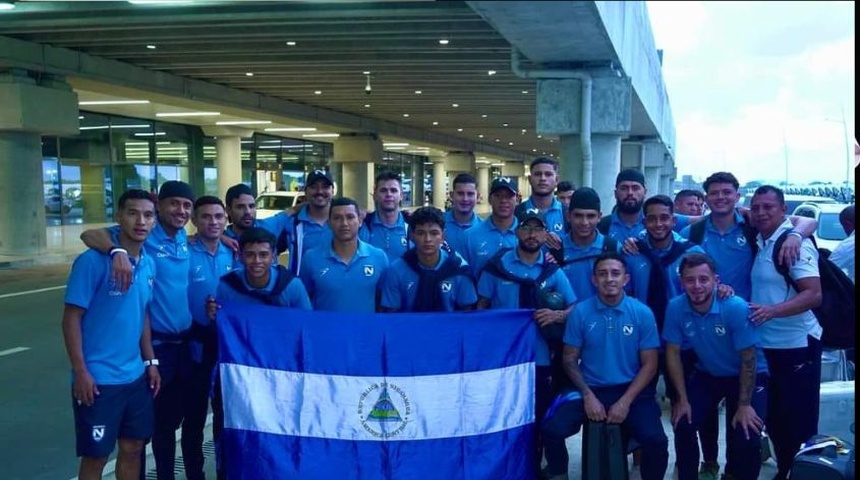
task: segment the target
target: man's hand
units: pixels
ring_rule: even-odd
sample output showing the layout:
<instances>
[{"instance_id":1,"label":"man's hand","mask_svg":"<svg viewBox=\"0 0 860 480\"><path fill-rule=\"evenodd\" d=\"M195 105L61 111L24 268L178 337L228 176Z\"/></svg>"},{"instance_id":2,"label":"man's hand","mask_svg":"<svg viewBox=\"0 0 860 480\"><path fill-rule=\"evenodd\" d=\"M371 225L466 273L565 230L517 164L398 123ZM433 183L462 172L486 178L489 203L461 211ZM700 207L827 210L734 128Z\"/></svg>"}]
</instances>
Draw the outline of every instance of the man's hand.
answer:
<instances>
[{"instance_id":1,"label":"man's hand","mask_svg":"<svg viewBox=\"0 0 860 480\"><path fill-rule=\"evenodd\" d=\"M160 391L161 385L161 379L158 367L154 365L151 365L146 368L146 374L149 381L150 388L154 399Z\"/></svg>"},{"instance_id":2,"label":"man's hand","mask_svg":"<svg viewBox=\"0 0 860 480\"><path fill-rule=\"evenodd\" d=\"M561 237L557 234L553 232L548 232L546 236L546 244L549 249L554 250L558 250L562 248L562 241Z\"/></svg>"},{"instance_id":3,"label":"man's hand","mask_svg":"<svg viewBox=\"0 0 860 480\"><path fill-rule=\"evenodd\" d=\"M623 423L629 413L629 405L622 399L618 399L610 408L607 418L607 423L619 424Z\"/></svg>"},{"instance_id":4,"label":"man's hand","mask_svg":"<svg viewBox=\"0 0 860 480\"><path fill-rule=\"evenodd\" d=\"M622 251L627 254L632 255L636 255L640 253L638 248L637 241L636 237L629 237L624 240L622 247Z\"/></svg>"},{"instance_id":5,"label":"man's hand","mask_svg":"<svg viewBox=\"0 0 860 480\"><path fill-rule=\"evenodd\" d=\"M565 323L564 311L554 310L542 308L535 311L533 315L534 320L536 321L539 327L542 327L554 323Z\"/></svg>"},{"instance_id":6,"label":"man's hand","mask_svg":"<svg viewBox=\"0 0 860 480\"><path fill-rule=\"evenodd\" d=\"M739 426L744 430L746 440L750 438L750 429L757 435L760 434L763 425L763 421L756 413L753 407L749 405L739 405L731 423L732 428L736 428Z\"/></svg>"},{"instance_id":7,"label":"man's hand","mask_svg":"<svg viewBox=\"0 0 860 480\"><path fill-rule=\"evenodd\" d=\"M775 310L773 306L756 304L757 303L749 303L749 307L752 312L749 317L749 319L756 327L760 326L774 318Z\"/></svg>"},{"instance_id":8,"label":"man's hand","mask_svg":"<svg viewBox=\"0 0 860 480\"><path fill-rule=\"evenodd\" d=\"M797 235L787 235L785 240L779 252L779 258L780 265L784 265L793 266L800 257L802 239Z\"/></svg>"},{"instance_id":9,"label":"man's hand","mask_svg":"<svg viewBox=\"0 0 860 480\"><path fill-rule=\"evenodd\" d=\"M680 399L672 404L672 423L674 428L677 428L679 421L686 417L687 423L692 423L692 413L691 406L687 400L680 400Z\"/></svg>"},{"instance_id":10,"label":"man's hand","mask_svg":"<svg viewBox=\"0 0 860 480\"><path fill-rule=\"evenodd\" d=\"M88 407L93 405L95 396L100 395L96 384L93 378L87 370L84 370L75 374L73 384L73 396L77 402L78 406L82 404Z\"/></svg>"},{"instance_id":11,"label":"man's hand","mask_svg":"<svg viewBox=\"0 0 860 480\"><path fill-rule=\"evenodd\" d=\"M732 287L726 284L721 283L716 285L717 291L717 295L718 299L722 300L730 297L734 295L734 291Z\"/></svg>"},{"instance_id":12,"label":"man's hand","mask_svg":"<svg viewBox=\"0 0 860 480\"><path fill-rule=\"evenodd\" d=\"M589 420L597 422L603 421L607 419L605 408L598 398L593 394L588 395L583 398L585 412Z\"/></svg>"},{"instance_id":13,"label":"man's hand","mask_svg":"<svg viewBox=\"0 0 860 480\"><path fill-rule=\"evenodd\" d=\"M221 305L216 302L215 298L210 295L206 299L206 314L209 319L213 321L216 319L217 310L221 309Z\"/></svg>"},{"instance_id":14,"label":"man's hand","mask_svg":"<svg viewBox=\"0 0 860 480\"><path fill-rule=\"evenodd\" d=\"M133 282L133 269L127 253L117 252L111 256L111 269L110 278L120 292L125 293Z\"/></svg>"}]
</instances>

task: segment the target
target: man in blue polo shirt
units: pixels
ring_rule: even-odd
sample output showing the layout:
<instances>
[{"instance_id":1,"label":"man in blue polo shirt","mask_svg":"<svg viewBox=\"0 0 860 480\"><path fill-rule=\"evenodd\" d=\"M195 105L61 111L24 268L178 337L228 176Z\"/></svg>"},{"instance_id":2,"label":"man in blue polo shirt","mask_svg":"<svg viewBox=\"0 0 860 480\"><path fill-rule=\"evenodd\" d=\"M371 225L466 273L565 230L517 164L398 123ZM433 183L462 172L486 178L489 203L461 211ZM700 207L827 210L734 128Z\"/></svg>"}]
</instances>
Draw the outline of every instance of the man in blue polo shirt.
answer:
<instances>
[{"instance_id":1,"label":"man in blue polo shirt","mask_svg":"<svg viewBox=\"0 0 860 480\"><path fill-rule=\"evenodd\" d=\"M722 400L726 399L728 440L726 477L738 480L754 480L758 478L761 464L761 444L760 435L766 419L768 370L756 328L748 321L750 310L745 300L737 297L718 299L716 293L716 266L714 260L705 254L691 253L684 257L679 266L685 293L670 300L662 336L666 342L666 361L670 379L679 395L673 406L672 420L675 427L675 443L679 480L696 480L699 455L696 433L701 427L701 422L716 413ZM681 359L681 343L690 343L698 358L693 376L686 371Z\"/></svg>"},{"instance_id":2,"label":"man in blue polo shirt","mask_svg":"<svg viewBox=\"0 0 860 480\"><path fill-rule=\"evenodd\" d=\"M509 177L498 177L491 183L489 195L489 202L491 206L491 215L483 222L467 231L464 252L464 257L470 266L474 275L477 279L485 263L500 250L506 248L513 248L517 246L517 240L516 229L519 223L514 213L516 204L517 186L516 180Z\"/></svg>"},{"instance_id":3,"label":"man in blue polo shirt","mask_svg":"<svg viewBox=\"0 0 860 480\"><path fill-rule=\"evenodd\" d=\"M551 352L549 342L559 343L563 324L576 299L568 281L556 264L547 262L542 249L547 237L547 227L539 213L526 213L516 230L519 245L514 249L502 249L487 262L478 281L478 309L535 309L534 318L538 326L535 357L536 373L535 398L535 417L539 424L551 400ZM554 292L562 298L561 304L548 309L542 302L547 292ZM536 443L536 460L539 465L543 446L539 437ZM552 336L553 331L558 332L557 339Z\"/></svg>"},{"instance_id":4,"label":"man in blue polo shirt","mask_svg":"<svg viewBox=\"0 0 860 480\"><path fill-rule=\"evenodd\" d=\"M389 266L388 256L381 250L359 239L359 208L355 200L346 197L333 199L329 211L329 225L332 230L333 238L329 244L321 245L308 251L300 275L310 297L315 310L371 313L376 311L378 294L381 290L381 280Z\"/></svg>"},{"instance_id":5,"label":"man in blue polo shirt","mask_svg":"<svg viewBox=\"0 0 860 480\"><path fill-rule=\"evenodd\" d=\"M453 205L445 213L445 240L452 250L461 255L465 255L466 233L470 228L480 224L482 220L474 211L478 198L476 178L468 173L461 173L454 178L449 196Z\"/></svg>"},{"instance_id":6,"label":"man in blue polo shirt","mask_svg":"<svg viewBox=\"0 0 860 480\"><path fill-rule=\"evenodd\" d=\"M213 196L202 196L195 201L192 220L197 232L197 241L189 244L190 261L188 297L193 321L188 345L191 363L185 394L185 417L182 423L182 436L181 445L185 472L187 480L203 480L204 476L204 459L203 448L204 428L208 411L213 369L217 360L217 341L214 328L206 313L206 299L215 294L221 276L233 270L234 252L220 241L227 223L226 210L221 200Z\"/></svg>"},{"instance_id":7,"label":"man in blue polo shirt","mask_svg":"<svg viewBox=\"0 0 860 480\"><path fill-rule=\"evenodd\" d=\"M529 168L530 172L529 181L531 188L531 196L517 207L518 218L522 219L523 213L537 208L546 223L548 232L547 239L547 247L552 250L561 249L561 238L563 234L566 217L566 213L562 203L554 195L555 189L558 184L558 162L548 157L537 157L531 163Z\"/></svg>"},{"instance_id":8,"label":"man in blue polo shirt","mask_svg":"<svg viewBox=\"0 0 860 480\"><path fill-rule=\"evenodd\" d=\"M409 247L409 241L406 218L400 210L400 203L402 199L402 189L400 176L393 172L387 171L377 175L374 182L374 192L373 196L376 211L367 213L361 225L359 236L361 240L384 251L387 255L390 261L400 257Z\"/></svg>"},{"instance_id":9,"label":"man in blue polo shirt","mask_svg":"<svg viewBox=\"0 0 860 480\"><path fill-rule=\"evenodd\" d=\"M285 248L289 241L291 220L287 212L280 212L270 217L258 220L256 216L256 200L252 188L244 183L240 183L229 187L225 195L225 206L231 223L225 230L225 235L237 241L247 228L258 227L268 230L279 239ZM240 264L238 257L233 265L237 268Z\"/></svg>"},{"instance_id":10,"label":"man in blue polo shirt","mask_svg":"<svg viewBox=\"0 0 860 480\"><path fill-rule=\"evenodd\" d=\"M189 219L194 200L191 188L187 183L179 181L166 181L159 190L157 205L157 221L144 246L147 254L155 260L156 272L152 301L149 309L153 346L162 378L161 392L154 402L155 416L155 430L151 440L159 479L174 479L175 449L175 430L180 426L184 412L183 398L187 376L187 340L192 322L188 299L190 256L185 226ZM81 238L87 246L112 256L112 276L133 270L124 250L113 243L112 235L118 231L118 226L105 229L88 230L82 233ZM141 476L145 470L145 456L142 460Z\"/></svg>"},{"instance_id":11,"label":"man in blue polo shirt","mask_svg":"<svg viewBox=\"0 0 860 480\"><path fill-rule=\"evenodd\" d=\"M295 276L300 274L304 256L313 247L330 243L332 238L331 230L328 225L329 210L334 190L334 183L329 172L322 169L315 169L307 174L305 191L307 200L291 218L290 227L290 245L289 250L290 270Z\"/></svg>"},{"instance_id":12,"label":"man in blue polo shirt","mask_svg":"<svg viewBox=\"0 0 860 480\"><path fill-rule=\"evenodd\" d=\"M147 307L151 299L155 269L154 261L144 250L143 245L155 222L155 205L148 193L142 190L128 190L120 197L116 217L119 227L112 235L112 242L124 251L132 266L132 283L124 292L110 275L111 261L109 255L94 249L85 250L74 262L68 280L62 324L64 340L72 368L72 389L77 454L81 459L78 476L82 480L100 480L105 464L118 441L119 445L116 468L116 477L128 480L137 478L141 469L140 459L145 440L151 436L154 422L152 400L160 388L160 377L151 342Z\"/></svg>"},{"instance_id":13,"label":"man in blue polo shirt","mask_svg":"<svg viewBox=\"0 0 860 480\"><path fill-rule=\"evenodd\" d=\"M629 280L624 259L616 253L603 253L595 262L592 279L598 290L598 295L579 302L573 310L566 324L564 338L564 368L569 378L581 394L583 402L563 402L541 429L543 436L556 440L553 444L562 445L565 438L578 432L585 420L620 424L625 434L639 443L642 452L641 473L642 480L663 480L668 460L668 441L660 420L660 408L648 386L656 374L658 361L657 353L660 343L653 314L648 307L624 293L624 286ZM547 456L549 462L547 472L553 480L567 479L568 459L566 448Z\"/></svg>"},{"instance_id":14,"label":"man in blue polo shirt","mask_svg":"<svg viewBox=\"0 0 860 480\"><path fill-rule=\"evenodd\" d=\"M455 252L443 247L446 222L441 211L434 207L421 207L411 214L409 220L409 229L412 242L416 247L409 250L400 258L394 260L383 280L382 287L381 310L388 312L418 312L468 310L474 308L477 298L471 271L465 261Z\"/></svg>"}]
</instances>

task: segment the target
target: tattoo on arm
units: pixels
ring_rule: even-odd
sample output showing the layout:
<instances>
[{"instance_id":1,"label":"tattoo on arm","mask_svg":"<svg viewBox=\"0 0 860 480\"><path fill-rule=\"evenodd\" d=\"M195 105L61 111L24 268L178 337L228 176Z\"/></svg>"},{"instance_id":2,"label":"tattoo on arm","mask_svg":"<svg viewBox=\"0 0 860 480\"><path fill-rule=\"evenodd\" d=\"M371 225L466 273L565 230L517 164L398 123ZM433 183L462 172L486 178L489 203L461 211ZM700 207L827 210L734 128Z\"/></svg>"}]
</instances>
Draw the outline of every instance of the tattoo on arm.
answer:
<instances>
[{"instance_id":1,"label":"tattoo on arm","mask_svg":"<svg viewBox=\"0 0 860 480\"><path fill-rule=\"evenodd\" d=\"M750 347L741 351L741 368L739 378L740 389L739 392L739 405L748 407L751 403L751 398L755 387L756 373L757 368L756 363L755 347Z\"/></svg>"},{"instance_id":2,"label":"tattoo on arm","mask_svg":"<svg viewBox=\"0 0 860 480\"><path fill-rule=\"evenodd\" d=\"M565 345L563 352L563 367L566 374L575 386L583 395L590 390L585 381L579 366L580 349Z\"/></svg>"}]
</instances>

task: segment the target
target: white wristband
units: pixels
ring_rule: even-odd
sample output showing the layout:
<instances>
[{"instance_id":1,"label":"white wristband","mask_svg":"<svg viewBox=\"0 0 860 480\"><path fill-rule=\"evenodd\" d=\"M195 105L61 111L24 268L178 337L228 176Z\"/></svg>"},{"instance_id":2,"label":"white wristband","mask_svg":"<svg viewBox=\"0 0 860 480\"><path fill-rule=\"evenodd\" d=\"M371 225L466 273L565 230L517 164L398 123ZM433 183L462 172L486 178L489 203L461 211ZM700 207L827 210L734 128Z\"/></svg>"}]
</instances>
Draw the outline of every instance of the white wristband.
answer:
<instances>
[{"instance_id":1,"label":"white wristband","mask_svg":"<svg viewBox=\"0 0 860 480\"><path fill-rule=\"evenodd\" d=\"M121 247L114 247L110 249L109 254L110 257L113 258L115 254L120 253L124 254L128 257L128 251L125 249Z\"/></svg>"}]
</instances>

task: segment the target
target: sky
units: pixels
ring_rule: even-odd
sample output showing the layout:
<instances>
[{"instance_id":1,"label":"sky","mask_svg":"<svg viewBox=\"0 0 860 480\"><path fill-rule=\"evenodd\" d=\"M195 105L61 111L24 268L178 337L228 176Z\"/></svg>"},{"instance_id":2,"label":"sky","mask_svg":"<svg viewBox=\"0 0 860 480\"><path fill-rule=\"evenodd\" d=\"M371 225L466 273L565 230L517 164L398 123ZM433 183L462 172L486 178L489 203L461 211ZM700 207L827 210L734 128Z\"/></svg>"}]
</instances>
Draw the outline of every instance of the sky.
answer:
<instances>
[{"instance_id":1,"label":"sky","mask_svg":"<svg viewBox=\"0 0 860 480\"><path fill-rule=\"evenodd\" d=\"M783 182L786 177L786 157L789 182L795 184L816 181L843 183L848 173L853 184L853 145L855 134L855 26L853 2L678 2L648 1L647 5L657 48L663 50L663 72L676 130L676 165L679 179L687 173L700 181L715 171L725 170L735 174L742 185L748 181ZM849 172L843 119L843 108L851 154Z\"/></svg>"}]
</instances>

